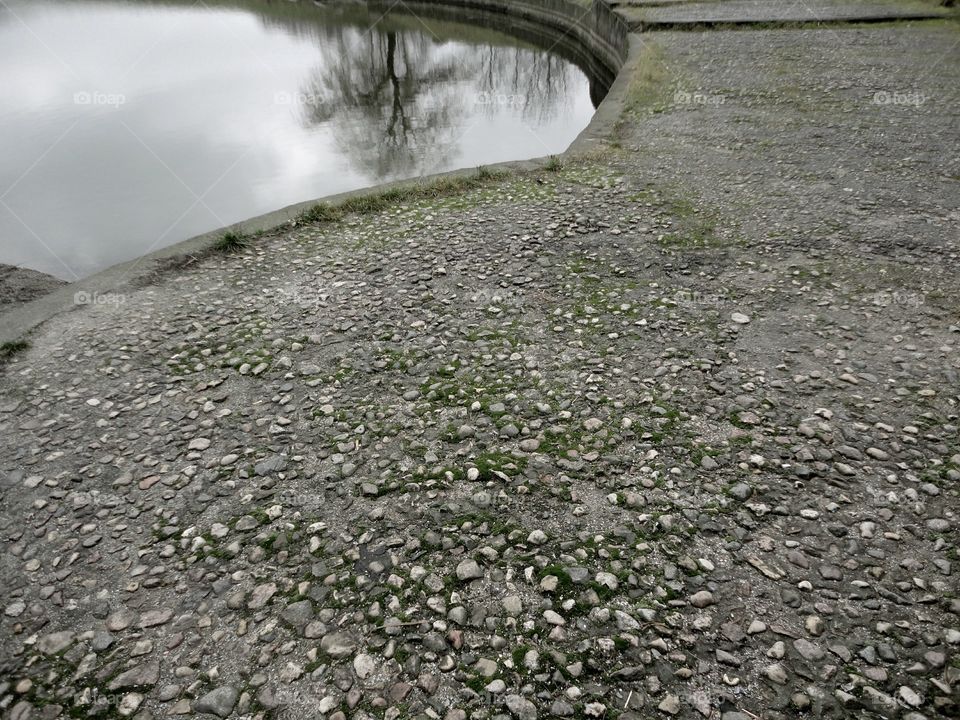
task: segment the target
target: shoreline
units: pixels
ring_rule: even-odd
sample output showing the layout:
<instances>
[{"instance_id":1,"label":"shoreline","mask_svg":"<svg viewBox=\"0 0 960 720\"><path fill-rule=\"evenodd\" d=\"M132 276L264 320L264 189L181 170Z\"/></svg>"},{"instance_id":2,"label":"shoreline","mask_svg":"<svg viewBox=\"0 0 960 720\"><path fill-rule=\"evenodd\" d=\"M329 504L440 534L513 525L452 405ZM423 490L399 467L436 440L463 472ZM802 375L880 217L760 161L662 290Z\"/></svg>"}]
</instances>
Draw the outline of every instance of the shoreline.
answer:
<instances>
[{"instance_id":1,"label":"shoreline","mask_svg":"<svg viewBox=\"0 0 960 720\"><path fill-rule=\"evenodd\" d=\"M305 211L320 203L337 203L378 194L390 189L407 187L451 177L464 177L474 173L475 169L462 168L455 170L375 185L357 190L309 199L183 240L137 258L114 265L81 280L54 288L49 292L5 309L0 304L0 343L19 340L52 317L76 308L75 296L92 298L103 297L121 292L125 287L135 287L179 265L185 257L207 253L225 233L241 228L245 234L278 231L291 225ZM587 126L558 158L569 159L589 152L610 135L625 106L629 86L624 69L632 66L639 56L640 44L635 35L630 34L626 23L602 0L594 0L589 12L599 20L596 27L584 29L584 7L573 0L549 0L546 10L525 2L515 3L504 0L420 0L415 6L436 5L436 9L449 12L461 7L471 11L495 12L515 16L524 23L542 22L544 29L561 33L561 41L570 33L587 51L617 71L607 94L595 112ZM550 155L535 158L498 163L485 167L493 171L523 171L545 167L551 160Z\"/></svg>"}]
</instances>

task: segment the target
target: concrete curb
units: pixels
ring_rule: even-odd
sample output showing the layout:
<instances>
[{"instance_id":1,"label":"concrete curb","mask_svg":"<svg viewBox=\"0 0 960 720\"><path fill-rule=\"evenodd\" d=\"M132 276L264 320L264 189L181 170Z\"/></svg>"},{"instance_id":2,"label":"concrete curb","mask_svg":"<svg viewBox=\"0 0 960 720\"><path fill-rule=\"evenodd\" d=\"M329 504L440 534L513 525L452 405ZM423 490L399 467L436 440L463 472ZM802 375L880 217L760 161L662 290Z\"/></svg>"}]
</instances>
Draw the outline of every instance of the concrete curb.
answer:
<instances>
[{"instance_id":1,"label":"concrete curb","mask_svg":"<svg viewBox=\"0 0 960 720\"><path fill-rule=\"evenodd\" d=\"M0 343L10 342L23 338L52 317L84 307L76 298L92 299L122 293L124 289L144 284L176 259L206 253L227 230L242 227L245 233L266 232L279 229L295 220L302 212L321 202L335 204L344 200L376 194L390 188L410 186L445 177L461 177L475 174L475 167L435 174L307 200L187 239L133 260L112 266L87 278L67 285L0 315ZM616 76L609 91L588 125L560 157L570 159L587 154L611 133L626 104L629 79L622 69L633 64L638 56L642 42L629 32L627 22L610 8L604 0L594 0L589 10L571 0L550 0L537 4L499 0L418 0L414 4L420 6L435 4L449 8L465 7L515 16L526 21L539 22L562 38L567 35L574 37L592 54L609 66ZM491 170L528 171L543 168L550 158L546 156L528 160L507 162L489 166ZM588 15L603 20L591 29L582 22Z\"/></svg>"},{"instance_id":2,"label":"concrete curb","mask_svg":"<svg viewBox=\"0 0 960 720\"><path fill-rule=\"evenodd\" d=\"M840 16L822 19L812 19L808 17L773 19L761 19L739 18L708 20L671 20L629 21L631 31L637 33L672 31L682 31L691 32L713 30L762 28L767 29L802 29L852 24L875 24L879 23L936 20L946 19L948 15L932 13L907 13L895 15L858 15Z\"/></svg>"}]
</instances>

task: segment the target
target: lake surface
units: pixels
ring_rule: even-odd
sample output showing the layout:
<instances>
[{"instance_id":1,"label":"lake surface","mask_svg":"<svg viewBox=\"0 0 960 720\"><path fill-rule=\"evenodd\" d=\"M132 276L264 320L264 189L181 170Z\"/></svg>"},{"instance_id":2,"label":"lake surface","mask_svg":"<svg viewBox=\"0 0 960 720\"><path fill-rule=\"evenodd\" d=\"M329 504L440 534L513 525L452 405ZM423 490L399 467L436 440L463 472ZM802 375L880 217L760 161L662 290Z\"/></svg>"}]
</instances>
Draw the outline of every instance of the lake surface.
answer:
<instances>
[{"instance_id":1,"label":"lake surface","mask_svg":"<svg viewBox=\"0 0 960 720\"><path fill-rule=\"evenodd\" d=\"M589 122L602 90L552 42L537 43L485 27L390 10L386 15L360 4L319 7L311 3L242 1L171 2L90 0L0 0L0 263L25 266L72 281L180 240L297 202L395 179L563 152Z\"/></svg>"}]
</instances>

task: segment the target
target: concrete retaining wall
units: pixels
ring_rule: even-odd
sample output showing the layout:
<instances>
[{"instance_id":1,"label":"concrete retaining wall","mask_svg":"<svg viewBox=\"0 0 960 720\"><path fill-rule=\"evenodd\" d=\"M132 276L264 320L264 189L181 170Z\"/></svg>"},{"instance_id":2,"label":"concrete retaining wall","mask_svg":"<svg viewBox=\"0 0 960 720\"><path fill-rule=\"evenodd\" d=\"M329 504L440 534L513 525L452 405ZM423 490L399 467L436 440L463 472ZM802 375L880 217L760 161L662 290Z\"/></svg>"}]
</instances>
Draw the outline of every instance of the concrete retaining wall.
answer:
<instances>
[{"instance_id":1,"label":"concrete retaining wall","mask_svg":"<svg viewBox=\"0 0 960 720\"><path fill-rule=\"evenodd\" d=\"M558 38L574 38L590 53L603 63L615 76L626 62L629 52L629 27L625 20L613 11L604 0L593 0L589 6L570 0L412 0L398 5L387 0L374 0L370 5L384 12L391 8L397 9L405 7L414 12L421 10L428 13L438 8L465 9L469 11L513 17L548 27L559 32Z\"/></svg>"}]
</instances>

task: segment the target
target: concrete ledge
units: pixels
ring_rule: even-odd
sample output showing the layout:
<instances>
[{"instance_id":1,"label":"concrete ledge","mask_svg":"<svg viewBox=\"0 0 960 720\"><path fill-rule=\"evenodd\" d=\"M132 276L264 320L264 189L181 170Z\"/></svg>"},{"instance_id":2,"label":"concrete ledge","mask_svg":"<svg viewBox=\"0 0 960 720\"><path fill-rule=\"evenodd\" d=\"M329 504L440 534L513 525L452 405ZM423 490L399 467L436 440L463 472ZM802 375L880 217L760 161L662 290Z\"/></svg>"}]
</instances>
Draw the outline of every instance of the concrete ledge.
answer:
<instances>
[{"instance_id":1,"label":"concrete ledge","mask_svg":"<svg viewBox=\"0 0 960 720\"><path fill-rule=\"evenodd\" d=\"M950 10L917 0L811 0L798 4L771 3L764 0L695 0L691 2L648 4L620 4L614 11L625 19L633 31L730 28L755 26L768 27L811 27L832 23L867 23L937 19L950 16Z\"/></svg>"},{"instance_id":2,"label":"concrete ledge","mask_svg":"<svg viewBox=\"0 0 960 720\"><path fill-rule=\"evenodd\" d=\"M787 29L794 28L798 29L813 28L835 24L872 24L896 21L913 21L942 19L945 15L937 14L917 13L913 14L903 13L895 16L877 15L860 15L840 16L819 20L799 17L770 20L761 20L746 18L735 18L719 20L638 21L630 22L631 30L638 33L661 31L693 31L760 28Z\"/></svg>"},{"instance_id":3,"label":"concrete ledge","mask_svg":"<svg viewBox=\"0 0 960 720\"><path fill-rule=\"evenodd\" d=\"M572 0L411 0L411 9L464 9L506 15L541 25L556 36L558 42L572 37L609 70L614 78L609 91L590 122L561 157L573 157L585 153L610 134L626 103L629 80L621 70L635 61L639 54L640 43L630 32L627 22L613 11L603 0L596 0L588 7ZM227 231L241 226L245 232L281 231L304 211L321 202L337 203L347 199L379 193L388 188L408 186L443 177L471 175L477 171L471 168L379 185L339 194L311 199L185 240L136 259L113 266L90 277L64 286L53 292L0 315L0 343L20 339L53 316L83 308L76 300L78 295L89 298L106 295L149 283L152 277L170 267L177 259L205 253ZM490 166L494 170L528 171L543 167L550 158L541 157L531 160L508 162ZM383 7L394 7L389 1Z\"/></svg>"}]
</instances>

